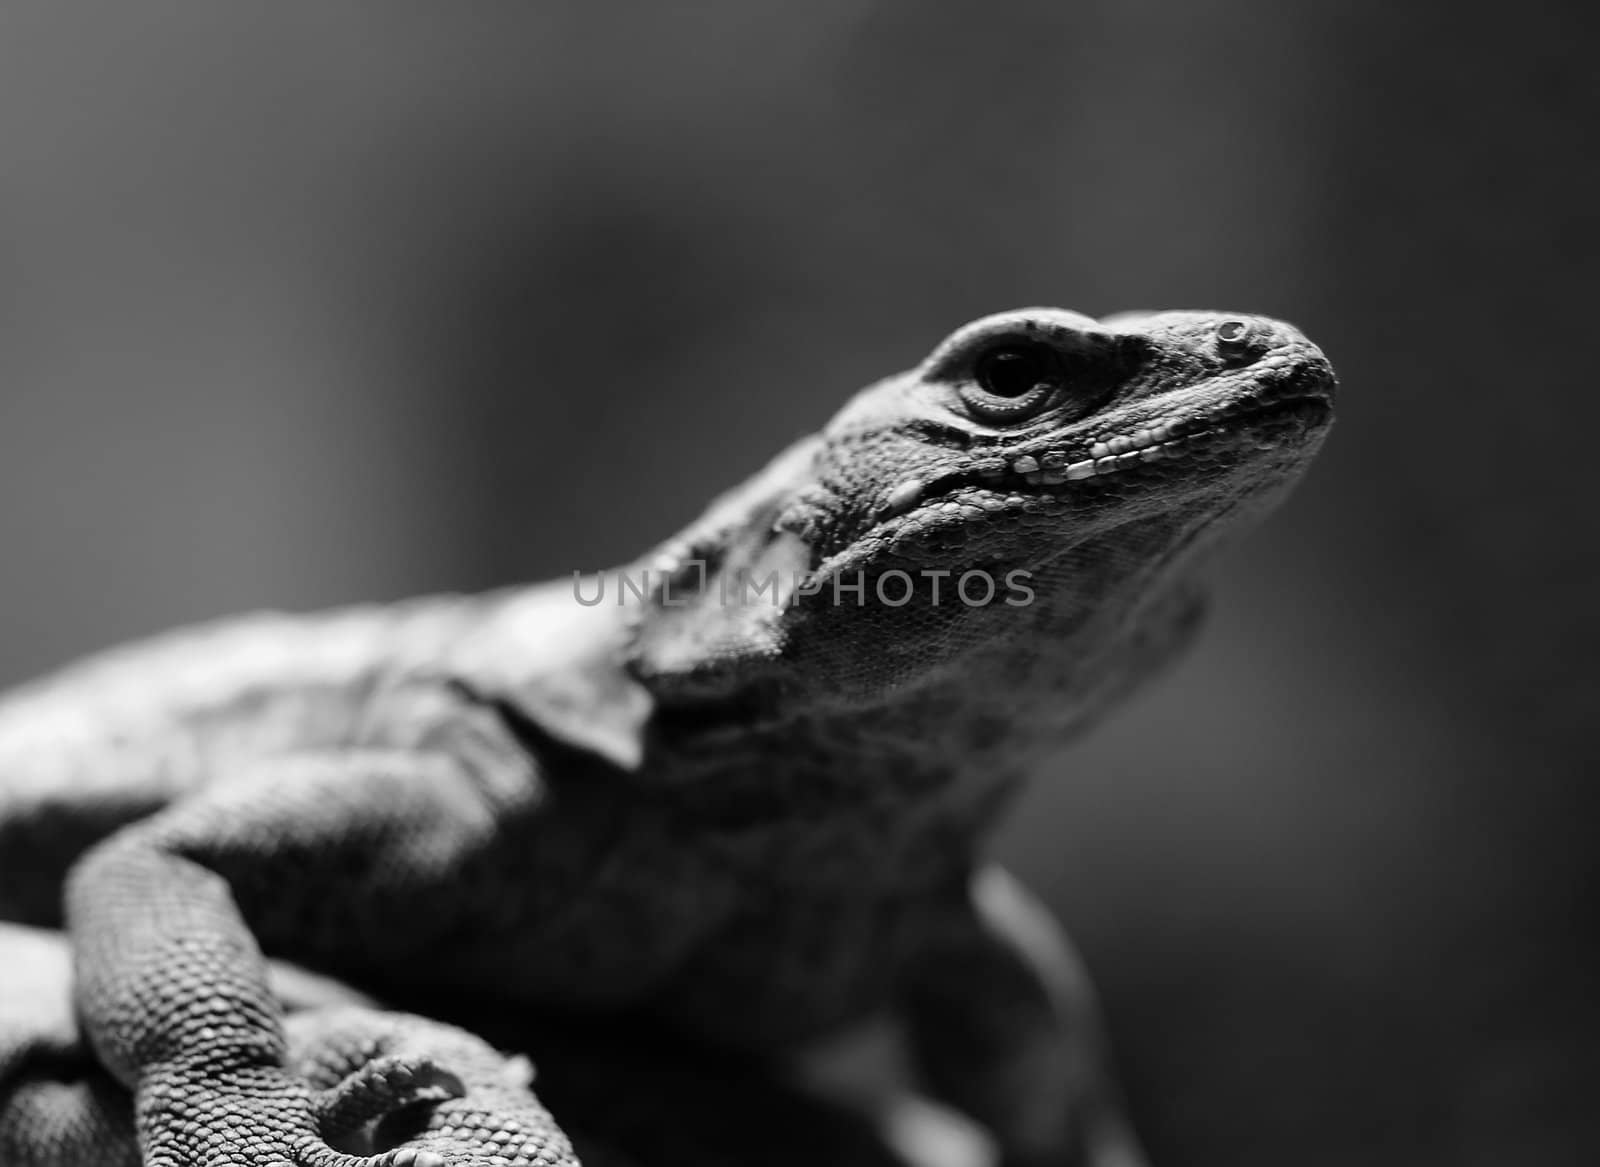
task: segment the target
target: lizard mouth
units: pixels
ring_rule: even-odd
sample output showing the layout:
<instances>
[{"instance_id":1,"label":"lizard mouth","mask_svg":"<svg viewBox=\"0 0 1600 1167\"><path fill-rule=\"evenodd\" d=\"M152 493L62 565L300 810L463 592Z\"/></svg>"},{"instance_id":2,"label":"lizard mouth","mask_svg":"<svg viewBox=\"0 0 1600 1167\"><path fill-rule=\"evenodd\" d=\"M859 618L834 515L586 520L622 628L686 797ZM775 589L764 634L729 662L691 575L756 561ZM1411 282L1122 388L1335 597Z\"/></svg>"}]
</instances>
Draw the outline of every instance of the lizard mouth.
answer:
<instances>
[{"instance_id":1,"label":"lizard mouth","mask_svg":"<svg viewBox=\"0 0 1600 1167\"><path fill-rule=\"evenodd\" d=\"M1250 459L1257 452L1295 459L1307 436L1325 427L1333 409L1325 385L1291 378L1277 384L1270 394L1168 412L1165 416L1128 419L1108 436L1070 444L1057 439L1031 443L1036 449L1009 449L975 457L971 465L927 482L901 484L887 494L876 516L876 526L915 520L933 513L946 513L958 521L1044 499L1057 503L1099 493L1115 485L1124 493L1140 481L1170 480L1173 469L1208 465L1220 471Z\"/></svg>"}]
</instances>

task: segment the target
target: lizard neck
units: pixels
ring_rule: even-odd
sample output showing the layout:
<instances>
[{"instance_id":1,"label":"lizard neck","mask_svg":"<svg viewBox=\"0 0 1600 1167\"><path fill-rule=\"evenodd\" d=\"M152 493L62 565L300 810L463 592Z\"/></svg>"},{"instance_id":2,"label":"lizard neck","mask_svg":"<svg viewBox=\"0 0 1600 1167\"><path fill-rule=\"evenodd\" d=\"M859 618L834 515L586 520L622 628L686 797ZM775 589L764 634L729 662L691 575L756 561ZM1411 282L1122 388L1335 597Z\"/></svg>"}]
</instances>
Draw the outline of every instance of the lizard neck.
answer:
<instances>
[{"instance_id":1,"label":"lizard neck","mask_svg":"<svg viewBox=\"0 0 1600 1167\"><path fill-rule=\"evenodd\" d=\"M764 684L757 690L735 690L722 700L660 692L649 729L644 778L701 828L706 845L755 877L781 879L819 891L832 887L897 894L965 879L994 823L1029 780L1071 781L1060 760L1063 747L1181 650L1198 622L1199 592L1186 577L1174 576L1171 586L1126 609L1109 600L1089 616L1046 608L1010 642L989 644L954 666L867 703L813 700L797 685Z\"/></svg>"},{"instance_id":2,"label":"lizard neck","mask_svg":"<svg viewBox=\"0 0 1600 1167\"><path fill-rule=\"evenodd\" d=\"M792 819L796 805L821 818L836 812L906 822L908 805L919 805L931 828L950 838L980 836L1021 780L1053 765L1060 748L1183 651L1198 626L1203 603L1194 568L1202 548L1173 540L1170 556L1133 563L1095 546L1041 573L1039 602L1010 609L1002 634L994 627L966 651L902 684L879 690L871 699L847 698L809 683L801 668L787 668L781 654L756 673L719 687L657 676L649 680L655 711L649 730L651 771L708 814L736 814L747 821ZM1086 593L1081 587L1087 564L1106 574L1102 586ZM1050 576L1075 571L1080 587L1064 592ZM1098 602L1061 597L1098 595Z\"/></svg>"}]
</instances>

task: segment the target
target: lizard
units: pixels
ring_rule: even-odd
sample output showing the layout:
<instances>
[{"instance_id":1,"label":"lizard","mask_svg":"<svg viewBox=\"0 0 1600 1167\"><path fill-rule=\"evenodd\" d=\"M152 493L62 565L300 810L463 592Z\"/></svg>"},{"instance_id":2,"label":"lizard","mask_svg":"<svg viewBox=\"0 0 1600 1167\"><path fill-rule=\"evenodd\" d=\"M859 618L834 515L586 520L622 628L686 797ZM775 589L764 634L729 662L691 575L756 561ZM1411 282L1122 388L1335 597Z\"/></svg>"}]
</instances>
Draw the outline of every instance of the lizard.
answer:
<instances>
[{"instance_id":1,"label":"lizard","mask_svg":"<svg viewBox=\"0 0 1600 1167\"><path fill-rule=\"evenodd\" d=\"M1030 774L1059 770L1061 749L1180 654L1200 624L1204 563L1278 504L1312 460L1332 424L1335 375L1325 355L1294 326L1267 317L1194 311L1088 315L1045 307L998 313L957 328L915 367L862 388L825 425L716 500L686 529L622 568L536 584L300 615L268 613L200 626L94 656L0 699L0 918L70 931L77 1011L99 1063L134 1096L138 1138L150 1167L396 1167L391 1155L335 1160L289 1071L282 1025L263 973L263 952L344 980L393 1004L490 1034L497 1019L533 1014L615 1019L738 1055L790 1062L832 1035L880 1023L893 1028L922 1089L986 1128L1006 1165L1143 1163L1113 1086L1090 985L1048 911L982 851L995 820ZM271 1136L248 1143L216 1138L271 1112Z\"/></svg>"}]
</instances>

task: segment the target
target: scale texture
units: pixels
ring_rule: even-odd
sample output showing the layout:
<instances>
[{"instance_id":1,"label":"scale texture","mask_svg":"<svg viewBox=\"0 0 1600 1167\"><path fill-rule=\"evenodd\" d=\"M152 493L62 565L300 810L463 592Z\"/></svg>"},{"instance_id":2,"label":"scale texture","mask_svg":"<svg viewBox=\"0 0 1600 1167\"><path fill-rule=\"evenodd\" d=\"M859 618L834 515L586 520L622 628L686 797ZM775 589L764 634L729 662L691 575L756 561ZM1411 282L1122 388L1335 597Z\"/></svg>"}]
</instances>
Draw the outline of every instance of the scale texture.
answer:
<instances>
[{"instance_id":1,"label":"scale texture","mask_svg":"<svg viewBox=\"0 0 1600 1167\"><path fill-rule=\"evenodd\" d=\"M299 993L285 1022L289 1086L310 1109L325 1146L307 1148L310 1159L336 1167L372 1153L375 1144L403 1138L410 1153L389 1155L393 1167L444 1167L455 1162L520 1167L573 1167L577 1162L567 1138L530 1090L531 1066L524 1058L502 1056L480 1039L460 1029L422 1018L375 1010L344 988L279 968L271 976L280 997L286 977ZM70 956L60 933L0 924L0 965L8 969L8 993L0 1012L0 1081L0 1162L9 1167L139 1167L130 1094L100 1067L77 1027L70 998ZM193 1131L187 1144L172 1145L170 1162L227 1161L225 1146L271 1141L279 1112L267 1107L240 1105L233 1129ZM201 1074L191 1088L202 1095L210 1087Z\"/></svg>"}]
</instances>

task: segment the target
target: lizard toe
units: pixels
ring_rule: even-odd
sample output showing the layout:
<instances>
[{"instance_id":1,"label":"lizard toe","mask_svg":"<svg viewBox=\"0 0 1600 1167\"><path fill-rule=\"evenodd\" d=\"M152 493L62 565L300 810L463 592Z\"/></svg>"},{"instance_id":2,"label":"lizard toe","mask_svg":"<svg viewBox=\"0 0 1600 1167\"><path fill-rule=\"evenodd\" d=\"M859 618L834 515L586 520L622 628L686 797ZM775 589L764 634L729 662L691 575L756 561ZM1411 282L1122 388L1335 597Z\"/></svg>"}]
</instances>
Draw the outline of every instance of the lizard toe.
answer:
<instances>
[{"instance_id":1,"label":"lizard toe","mask_svg":"<svg viewBox=\"0 0 1600 1167\"><path fill-rule=\"evenodd\" d=\"M417 1124L406 1120L420 1108L463 1097L468 1089L457 1075L428 1057L388 1056L373 1059L330 1088L313 1096L312 1107L320 1131L329 1146L349 1153L370 1155L386 1153L406 1138L409 1128ZM429 1151L425 1161L386 1160L384 1167L437 1167L447 1167L444 1160ZM394 1152L420 1153L411 1148L399 1148Z\"/></svg>"}]
</instances>

